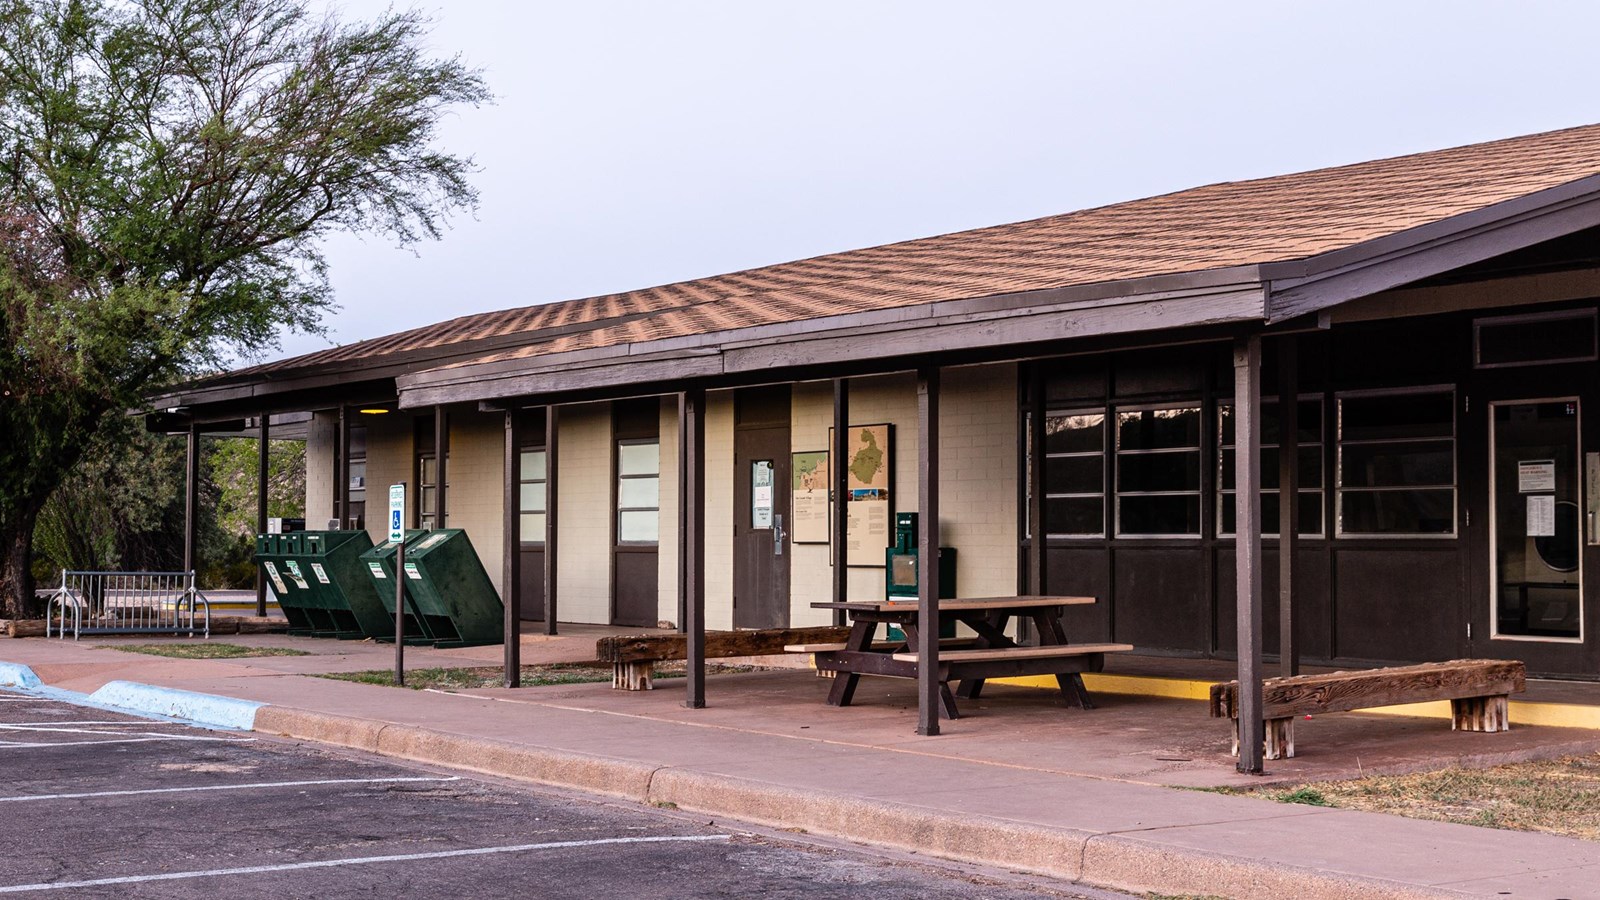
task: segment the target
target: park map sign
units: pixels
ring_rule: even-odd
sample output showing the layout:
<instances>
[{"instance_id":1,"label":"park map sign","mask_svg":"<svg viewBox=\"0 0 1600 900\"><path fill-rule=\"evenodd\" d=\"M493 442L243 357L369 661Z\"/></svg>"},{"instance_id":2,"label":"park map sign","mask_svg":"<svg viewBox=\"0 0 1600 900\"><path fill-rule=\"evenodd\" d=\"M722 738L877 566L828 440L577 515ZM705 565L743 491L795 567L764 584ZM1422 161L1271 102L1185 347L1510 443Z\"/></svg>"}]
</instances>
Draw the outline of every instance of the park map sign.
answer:
<instances>
[{"instance_id":1,"label":"park map sign","mask_svg":"<svg viewBox=\"0 0 1600 900\"><path fill-rule=\"evenodd\" d=\"M849 566L883 567L885 558L884 551L891 543L892 424L851 426L847 439L847 476L846 561ZM827 543L829 539L830 506L829 502L830 476L829 455L827 451L794 452L792 459L794 541L798 543Z\"/></svg>"}]
</instances>

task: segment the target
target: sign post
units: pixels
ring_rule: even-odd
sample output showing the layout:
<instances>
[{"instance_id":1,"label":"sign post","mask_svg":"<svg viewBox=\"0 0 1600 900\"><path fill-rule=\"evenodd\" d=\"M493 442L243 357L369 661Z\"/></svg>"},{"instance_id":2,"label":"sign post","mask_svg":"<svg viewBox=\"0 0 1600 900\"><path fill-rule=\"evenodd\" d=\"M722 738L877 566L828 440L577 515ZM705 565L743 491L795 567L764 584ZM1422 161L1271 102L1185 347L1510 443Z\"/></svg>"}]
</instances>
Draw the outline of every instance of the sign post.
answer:
<instances>
[{"instance_id":1,"label":"sign post","mask_svg":"<svg viewBox=\"0 0 1600 900\"><path fill-rule=\"evenodd\" d=\"M390 486L389 499L389 541L397 544L395 560L395 654L394 671L395 685L404 686L404 617L405 513L406 483L402 482Z\"/></svg>"}]
</instances>

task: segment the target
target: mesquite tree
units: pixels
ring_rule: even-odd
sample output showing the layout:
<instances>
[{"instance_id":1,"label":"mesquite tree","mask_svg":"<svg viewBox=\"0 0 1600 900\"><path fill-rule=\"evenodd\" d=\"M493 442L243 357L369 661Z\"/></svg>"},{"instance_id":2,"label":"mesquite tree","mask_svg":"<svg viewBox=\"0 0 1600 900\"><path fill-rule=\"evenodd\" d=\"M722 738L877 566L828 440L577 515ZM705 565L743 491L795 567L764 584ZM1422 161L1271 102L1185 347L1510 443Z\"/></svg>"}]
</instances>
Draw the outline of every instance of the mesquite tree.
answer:
<instances>
[{"instance_id":1,"label":"mesquite tree","mask_svg":"<svg viewBox=\"0 0 1600 900\"><path fill-rule=\"evenodd\" d=\"M470 159L437 148L439 121L454 108L486 102L489 94L479 74L457 58L435 58L424 48L428 22L413 12L392 12L372 22L344 22L314 13L300 0L0 0L0 615L24 614L34 603L30 572L31 538L40 508L110 417L121 416L152 389L212 367L235 354L256 355L285 330L314 331L332 301L318 240L335 230L375 231L403 244L438 235L453 211L474 206Z\"/></svg>"}]
</instances>

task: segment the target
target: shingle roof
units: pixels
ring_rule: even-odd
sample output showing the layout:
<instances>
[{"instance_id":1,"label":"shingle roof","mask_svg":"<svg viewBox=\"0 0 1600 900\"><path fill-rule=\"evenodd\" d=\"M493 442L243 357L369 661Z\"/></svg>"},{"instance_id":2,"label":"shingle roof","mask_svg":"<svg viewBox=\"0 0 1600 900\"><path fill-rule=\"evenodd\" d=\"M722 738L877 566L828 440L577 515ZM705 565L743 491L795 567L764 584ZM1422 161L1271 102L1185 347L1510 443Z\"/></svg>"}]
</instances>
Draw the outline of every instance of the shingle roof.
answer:
<instances>
[{"instance_id":1,"label":"shingle roof","mask_svg":"<svg viewBox=\"0 0 1600 900\"><path fill-rule=\"evenodd\" d=\"M1257 180L1224 183L1049 217L854 250L635 291L468 316L229 373L227 381L335 364L360 365L399 352L468 347L479 341L529 342L509 349L488 347L474 362L487 362L894 307L1302 259L1356 245L1600 173L1600 124Z\"/></svg>"}]
</instances>

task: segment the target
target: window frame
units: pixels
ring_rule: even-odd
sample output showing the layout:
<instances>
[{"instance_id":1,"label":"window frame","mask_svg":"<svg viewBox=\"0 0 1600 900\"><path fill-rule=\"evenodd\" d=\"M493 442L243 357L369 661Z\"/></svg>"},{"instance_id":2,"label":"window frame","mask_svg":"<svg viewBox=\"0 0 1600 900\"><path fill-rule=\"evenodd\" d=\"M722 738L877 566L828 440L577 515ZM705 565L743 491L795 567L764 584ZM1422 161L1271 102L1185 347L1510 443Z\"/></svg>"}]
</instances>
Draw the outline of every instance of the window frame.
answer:
<instances>
[{"instance_id":1,"label":"window frame","mask_svg":"<svg viewBox=\"0 0 1600 900\"><path fill-rule=\"evenodd\" d=\"M522 517L526 515L537 515L548 516L549 499L548 490L549 477L547 447L541 446L525 446L518 449L519 455L517 501L518 540L520 544L542 546L546 543L546 528L538 529L536 537L529 538L528 530L522 525ZM522 486L531 484L539 484L545 487L545 501L542 509L535 511L527 510L522 503ZM542 478L527 478L528 466L519 456L536 452L544 456L546 465L545 474Z\"/></svg>"},{"instance_id":2,"label":"window frame","mask_svg":"<svg viewBox=\"0 0 1600 900\"><path fill-rule=\"evenodd\" d=\"M1206 492L1205 425L1207 403L1202 397L1189 400L1173 400L1108 406L1113 432L1109 445L1112 462L1110 492L1114 498L1113 525L1115 538L1131 540L1202 540L1205 536L1205 514L1204 505ZM1121 446L1120 414L1164 410L1191 410L1195 411L1197 419L1196 446L1137 450L1123 450ZM1196 488L1191 491L1124 491L1119 483L1123 456L1191 453L1196 457ZM1123 526L1122 499L1126 497L1153 497L1158 496L1195 497L1198 509L1195 531L1182 533L1127 533Z\"/></svg>"},{"instance_id":3,"label":"window frame","mask_svg":"<svg viewBox=\"0 0 1600 900\"><path fill-rule=\"evenodd\" d=\"M1333 511L1334 536L1335 540L1456 540L1461 538L1460 416L1458 387L1454 383L1415 386L1334 392L1334 439L1335 453L1333 472L1335 505ZM1347 443L1357 446L1412 443L1438 443L1448 439L1441 437L1366 439L1347 442L1344 437L1344 400L1370 397L1420 395L1449 394L1451 410L1450 435L1452 476L1450 485L1398 486L1346 488L1343 482L1344 451ZM1343 501L1345 493L1395 493L1419 490L1449 490L1451 495L1451 529L1447 532L1414 532L1390 533L1345 531Z\"/></svg>"},{"instance_id":4,"label":"window frame","mask_svg":"<svg viewBox=\"0 0 1600 900\"><path fill-rule=\"evenodd\" d=\"M613 522L615 545L621 547L658 547L660 543L660 484L661 476L660 449L661 441L658 437L620 438L615 440L613 449L614 493L614 505ZM630 512L654 512L657 516L657 539L648 541L626 540L622 537L622 514ZM653 444L657 449L655 470L649 474L623 474L621 465L622 447ZM651 507L624 507L622 484L626 479L642 480L647 478L655 478L658 487L656 505Z\"/></svg>"},{"instance_id":5,"label":"window frame","mask_svg":"<svg viewBox=\"0 0 1600 900\"><path fill-rule=\"evenodd\" d=\"M1600 322L1596 309L1591 307L1474 318L1472 325L1472 365L1474 369L1518 368L1532 366L1589 362L1600 360ZM1540 322L1568 321L1587 320L1591 326L1592 348L1590 354L1573 357L1556 357L1506 362L1482 363L1482 350L1481 333L1485 325L1511 325Z\"/></svg>"},{"instance_id":6,"label":"window frame","mask_svg":"<svg viewBox=\"0 0 1600 900\"><path fill-rule=\"evenodd\" d=\"M424 451L420 450L415 454L415 467L414 471L417 489L414 520L419 530L430 530L448 528L448 511L450 481L448 481L450 453L446 450L445 457L447 478L445 482L445 505L443 511L436 511L432 517L434 521L428 522L430 517L424 508L423 498L427 489L434 489L437 498L437 481L424 481L425 463L436 461L436 452L431 447Z\"/></svg>"},{"instance_id":7,"label":"window frame","mask_svg":"<svg viewBox=\"0 0 1600 900\"><path fill-rule=\"evenodd\" d=\"M1319 497L1322 512L1318 520L1318 531L1312 534L1299 529L1294 533L1297 539L1322 540L1327 538L1327 498L1328 492L1326 413L1326 395L1319 392L1297 394L1296 403L1302 405L1309 402L1317 403L1318 438L1317 443L1320 484L1315 488L1299 487L1296 492L1301 495L1314 494ZM1225 489L1223 477L1226 470L1226 451L1236 449L1236 444L1225 444L1222 423L1223 410L1235 407L1236 403L1233 398L1219 398L1216 403L1216 456L1215 497L1216 509L1214 513L1216 535L1219 540L1236 540L1237 532L1223 528L1225 506L1232 503L1237 489ZM1273 530L1266 530L1268 522L1263 518L1262 539L1282 539L1277 527L1278 521L1275 516L1270 524ZM1278 397L1263 397L1262 407L1278 405ZM1260 488L1261 495L1281 494L1281 484L1279 488ZM1260 449L1281 449L1281 421L1279 443L1271 444L1263 442ZM1310 444L1299 442L1296 450L1304 450Z\"/></svg>"},{"instance_id":8,"label":"window frame","mask_svg":"<svg viewBox=\"0 0 1600 900\"><path fill-rule=\"evenodd\" d=\"M1043 455L1040 486L1047 487L1049 462L1052 458L1097 458L1100 462L1100 492L1070 492L1052 493L1045 489L1041 506L1045 513L1043 522L1037 524L1046 541L1055 540L1075 541L1088 540L1104 540L1108 536L1106 527L1108 491L1107 451L1111 441L1109 432L1113 426L1113 414L1108 406L1046 409L1042 417L1046 422L1053 417L1063 417L1099 415L1101 419L1101 448L1097 451L1073 451L1052 453L1046 449ZM1093 533L1055 533L1048 530L1049 504L1052 499L1081 499L1098 498L1101 504L1099 529ZM1039 442L1042 448L1048 439L1047 435ZM1030 522L1030 531L1035 530Z\"/></svg>"}]
</instances>

